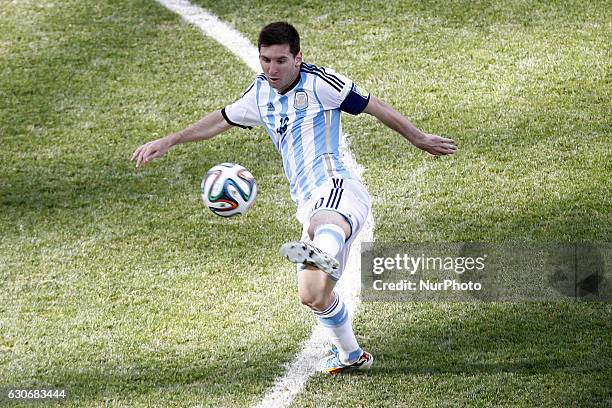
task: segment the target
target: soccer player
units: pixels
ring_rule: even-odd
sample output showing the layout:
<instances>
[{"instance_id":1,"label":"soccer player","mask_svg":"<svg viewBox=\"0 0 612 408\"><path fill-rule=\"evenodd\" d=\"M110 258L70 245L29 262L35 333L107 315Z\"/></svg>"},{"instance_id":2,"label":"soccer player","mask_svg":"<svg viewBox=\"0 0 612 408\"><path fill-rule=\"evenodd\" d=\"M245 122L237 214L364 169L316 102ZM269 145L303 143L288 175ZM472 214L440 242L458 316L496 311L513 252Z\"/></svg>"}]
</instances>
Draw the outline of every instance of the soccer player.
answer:
<instances>
[{"instance_id":1,"label":"soccer player","mask_svg":"<svg viewBox=\"0 0 612 408\"><path fill-rule=\"evenodd\" d=\"M324 328L332 344L331 353L322 363L322 371L333 374L349 369L369 369L373 362L373 356L358 345L343 299L333 290L343 271L351 245L366 220L371 205L369 195L362 183L345 163L339 149L341 134L341 112L357 115L364 112L374 116L384 124L402 135L411 143L434 156L453 154L457 149L453 140L421 132L403 116L380 99L364 93L348 78L332 70L303 62L299 36L295 28L286 22L276 22L263 27L258 40L259 57L262 70L238 100L222 109L215 111L183 130L139 146L132 156L137 168L163 155L175 144L209 139L235 126L248 129L263 125L282 158L285 173L290 183L290 193L297 206L297 217L303 226L303 234L300 241L287 242L280 247L280 254L298 265L298 294L301 302L312 310Z\"/></svg>"}]
</instances>

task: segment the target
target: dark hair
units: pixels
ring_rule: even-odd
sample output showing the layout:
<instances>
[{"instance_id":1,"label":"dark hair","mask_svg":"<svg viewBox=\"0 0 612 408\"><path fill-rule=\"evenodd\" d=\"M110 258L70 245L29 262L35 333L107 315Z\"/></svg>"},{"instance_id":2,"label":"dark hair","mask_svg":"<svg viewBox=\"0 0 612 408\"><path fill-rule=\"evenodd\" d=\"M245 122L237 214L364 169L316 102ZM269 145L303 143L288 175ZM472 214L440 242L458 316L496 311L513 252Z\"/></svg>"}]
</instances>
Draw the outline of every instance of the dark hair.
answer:
<instances>
[{"instance_id":1,"label":"dark hair","mask_svg":"<svg viewBox=\"0 0 612 408\"><path fill-rule=\"evenodd\" d=\"M296 56L300 51L300 40L298 32L293 26L286 22L274 22L266 26L260 31L258 41L258 51L263 46L289 44L291 55Z\"/></svg>"}]
</instances>

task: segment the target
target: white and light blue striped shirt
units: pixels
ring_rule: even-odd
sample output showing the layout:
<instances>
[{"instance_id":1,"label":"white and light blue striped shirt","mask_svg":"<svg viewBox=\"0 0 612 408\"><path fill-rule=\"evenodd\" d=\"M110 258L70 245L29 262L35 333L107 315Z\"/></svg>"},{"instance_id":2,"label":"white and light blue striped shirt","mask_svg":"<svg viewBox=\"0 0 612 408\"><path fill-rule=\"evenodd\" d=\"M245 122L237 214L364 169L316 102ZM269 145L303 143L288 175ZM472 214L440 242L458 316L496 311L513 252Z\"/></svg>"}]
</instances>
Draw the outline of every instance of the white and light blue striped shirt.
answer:
<instances>
[{"instance_id":1,"label":"white and light blue striped shirt","mask_svg":"<svg viewBox=\"0 0 612 408\"><path fill-rule=\"evenodd\" d=\"M290 192L293 199L299 206L309 198L312 191L331 177L349 179L356 178L343 161L339 147L342 131L340 113L344 111L355 115L361 113L368 104L369 95L364 96L350 79L329 69L302 63L299 75L294 83L286 90L280 93L270 86L264 74L260 74L250 85L240 99L222 109L222 114L229 124L246 128L263 125L282 158L285 174L290 183Z\"/></svg>"}]
</instances>

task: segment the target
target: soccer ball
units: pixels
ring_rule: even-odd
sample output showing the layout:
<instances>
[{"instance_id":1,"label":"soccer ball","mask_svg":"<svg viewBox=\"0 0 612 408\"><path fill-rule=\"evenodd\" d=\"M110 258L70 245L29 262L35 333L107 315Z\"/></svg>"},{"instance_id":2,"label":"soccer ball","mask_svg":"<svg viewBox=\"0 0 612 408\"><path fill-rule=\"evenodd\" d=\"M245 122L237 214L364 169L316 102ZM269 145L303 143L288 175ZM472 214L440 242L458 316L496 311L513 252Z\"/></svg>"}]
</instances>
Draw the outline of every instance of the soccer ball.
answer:
<instances>
[{"instance_id":1,"label":"soccer ball","mask_svg":"<svg viewBox=\"0 0 612 408\"><path fill-rule=\"evenodd\" d=\"M221 163L211 168L203 179L201 185L201 196L205 206L209 208L212 212L220 216L229 217L247 212L252 205L254 204L257 192L257 187L255 179L249 171L240 165L232 163Z\"/></svg>"}]
</instances>

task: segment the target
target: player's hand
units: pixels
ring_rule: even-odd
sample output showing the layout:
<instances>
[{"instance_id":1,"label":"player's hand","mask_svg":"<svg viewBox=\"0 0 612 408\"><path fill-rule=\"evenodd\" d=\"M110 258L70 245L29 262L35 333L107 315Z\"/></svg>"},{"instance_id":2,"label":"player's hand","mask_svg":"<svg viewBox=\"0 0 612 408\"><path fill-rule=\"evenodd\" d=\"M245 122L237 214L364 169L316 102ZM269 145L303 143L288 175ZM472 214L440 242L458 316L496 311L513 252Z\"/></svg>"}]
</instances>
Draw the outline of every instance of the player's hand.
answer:
<instances>
[{"instance_id":1,"label":"player's hand","mask_svg":"<svg viewBox=\"0 0 612 408\"><path fill-rule=\"evenodd\" d=\"M136 162L136 168L140 168L142 164L145 165L152 160L156 158L161 157L169 150L171 146L169 142L165 138L161 138L147 143L142 145L136 149L132 156L131 160Z\"/></svg>"},{"instance_id":2,"label":"player's hand","mask_svg":"<svg viewBox=\"0 0 612 408\"><path fill-rule=\"evenodd\" d=\"M424 133L422 138L421 138L414 143L417 147L427 152L436 157L443 155L448 155L456 153L457 147L455 141L451 139L442 137L437 135L429 134Z\"/></svg>"}]
</instances>

